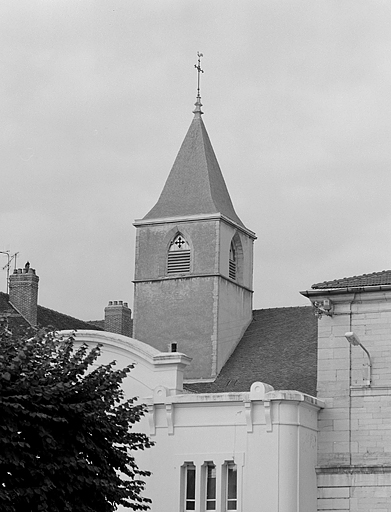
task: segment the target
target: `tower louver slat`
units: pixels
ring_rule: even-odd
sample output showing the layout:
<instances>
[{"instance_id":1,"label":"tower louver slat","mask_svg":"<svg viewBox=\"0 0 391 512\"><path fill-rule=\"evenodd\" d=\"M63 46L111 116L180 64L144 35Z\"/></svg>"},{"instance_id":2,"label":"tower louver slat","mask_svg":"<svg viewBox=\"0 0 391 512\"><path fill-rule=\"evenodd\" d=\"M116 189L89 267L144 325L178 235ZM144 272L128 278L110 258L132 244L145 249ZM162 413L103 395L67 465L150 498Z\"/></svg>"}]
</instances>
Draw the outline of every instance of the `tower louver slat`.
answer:
<instances>
[{"instance_id":1,"label":"tower louver slat","mask_svg":"<svg viewBox=\"0 0 391 512\"><path fill-rule=\"evenodd\" d=\"M190 250L183 250L176 252L169 252L168 256L167 269L167 274L178 273L185 273L190 271Z\"/></svg>"}]
</instances>

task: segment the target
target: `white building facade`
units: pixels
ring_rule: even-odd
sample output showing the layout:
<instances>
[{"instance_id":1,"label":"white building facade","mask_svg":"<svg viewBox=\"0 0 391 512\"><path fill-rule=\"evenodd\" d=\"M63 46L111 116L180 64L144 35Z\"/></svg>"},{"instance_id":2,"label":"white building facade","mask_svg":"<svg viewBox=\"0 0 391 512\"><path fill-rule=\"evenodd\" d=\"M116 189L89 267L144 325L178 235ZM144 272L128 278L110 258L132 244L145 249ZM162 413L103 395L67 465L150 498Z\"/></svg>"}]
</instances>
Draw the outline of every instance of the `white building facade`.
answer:
<instances>
[{"instance_id":1,"label":"white building facade","mask_svg":"<svg viewBox=\"0 0 391 512\"><path fill-rule=\"evenodd\" d=\"M159 352L147 344L121 335L94 331L76 331L76 342L94 346L99 342L102 346L102 354L97 364L106 363L115 359L119 368L135 363L135 367L123 384L127 397L139 396L140 401L147 404L149 410L141 423L134 428L143 430L155 443L155 447L136 454L138 466L153 473L147 480L146 495L152 499L152 512L214 511L261 512L313 512L316 508L317 418L323 402L304 394L293 391L277 391L267 384L256 381L246 393L194 394L184 392L182 386L185 366L190 362L188 357L179 353ZM71 331L62 331L61 335L67 336Z\"/></svg>"}]
</instances>

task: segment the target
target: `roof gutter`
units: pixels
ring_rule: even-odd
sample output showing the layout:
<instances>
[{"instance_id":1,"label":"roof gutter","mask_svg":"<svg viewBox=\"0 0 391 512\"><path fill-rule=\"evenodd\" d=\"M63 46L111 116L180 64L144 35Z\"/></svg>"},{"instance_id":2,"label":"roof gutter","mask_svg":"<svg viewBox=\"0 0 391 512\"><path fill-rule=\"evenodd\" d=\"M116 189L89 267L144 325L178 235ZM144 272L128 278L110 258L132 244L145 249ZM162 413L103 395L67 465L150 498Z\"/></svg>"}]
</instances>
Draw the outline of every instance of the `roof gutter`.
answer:
<instances>
[{"instance_id":1,"label":"roof gutter","mask_svg":"<svg viewBox=\"0 0 391 512\"><path fill-rule=\"evenodd\" d=\"M322 288L312 289L304 291L300 291L300 294L308 298L315 296L327 294L327 295L331 295L347 293L371 292L386 291L391 291L391 285L378 285L374 286L358 286L339 288Z\"/></svg>"}]
</instances>

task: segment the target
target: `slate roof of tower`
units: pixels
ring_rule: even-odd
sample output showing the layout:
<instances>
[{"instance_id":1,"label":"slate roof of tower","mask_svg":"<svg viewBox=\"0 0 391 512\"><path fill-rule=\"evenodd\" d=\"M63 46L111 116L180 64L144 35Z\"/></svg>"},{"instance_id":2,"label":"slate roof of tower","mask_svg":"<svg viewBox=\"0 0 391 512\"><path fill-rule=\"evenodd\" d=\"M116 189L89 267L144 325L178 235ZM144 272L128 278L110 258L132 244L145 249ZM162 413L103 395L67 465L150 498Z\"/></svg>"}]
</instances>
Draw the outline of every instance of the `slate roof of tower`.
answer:
<instances>
[{"instance_id":1,"label":"slate roof of tower","mask_svg":"<svg viewBox=\"0 0 391 512\"><path fill-rule=\"evenodd\" d=\"M339 279L317 283L312 285L311 289L332 289L341 288L364 287L372 286L391 285L391 270L384 270L384 271L367 274L357 275L359 276L346 277Z\"/></svg>"},{"instance_id":2,"label":"slate roof of tower","mask_svg":"<svg viewBox=\"0 0 391 512\"><path fill-rule=\"evenodd\" d=\"M161 194L155 206L145 215L144 219L155 219L171 217L183 217L195 215L220 213L242 226L245 227L235 211L227 188L211 143L204 124L202 120L200 111L196 111L195 115L183 142Z\"/></svg>"},{"instance_id":3,"label":"slate roof of tower","mask_svg":"<svg viewBox=\"0 0 391 512\"><path fill-rule=\"evenodd\" d=\"M316 397L317 361L317 320L311 306L264 309L253 311L253 319L241 340L216 379L213 383L203 383L185 384L185 388L192 392L202 393L235 392L249 391L252 383L258 381L270 384L276 389L297 390Z\"/></svg>"},{"instance_id":4,"label":"slate roof of tower","mask_svg":"<svg viewBox=\"0 0 391 512\"><path fill-rule=\"evenodd\" d=\"M38 305L37 310L37 321L39 327L49 327L58 330L71 330L84 329L91 330L92 328L96 330L104 330L97 326L93 326L89 323L47 308ZM13 331L20 331L29 327L28 323L13 307L10 303L8 294L0 292L0 317L3 315L7 317L9 328Z\"/></svg>"}]
</instances>

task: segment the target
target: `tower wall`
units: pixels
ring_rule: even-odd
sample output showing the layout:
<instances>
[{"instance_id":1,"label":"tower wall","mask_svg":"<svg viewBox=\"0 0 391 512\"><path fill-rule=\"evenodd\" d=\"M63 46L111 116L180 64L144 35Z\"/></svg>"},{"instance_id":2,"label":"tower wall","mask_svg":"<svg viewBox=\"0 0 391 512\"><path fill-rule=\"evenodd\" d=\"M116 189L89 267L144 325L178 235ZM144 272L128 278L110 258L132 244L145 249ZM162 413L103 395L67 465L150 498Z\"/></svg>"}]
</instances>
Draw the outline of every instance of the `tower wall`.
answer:
<instances>
[{"instance_id":1,"label":"tower wall","mask_svg":"<svg viewBox=\"0 0 391 512\"><path fill-rule=\"evenodd\" d=\"M146 222L141 221L137 223L135 287L133 336L163 351L168 350L169 345L174 342L178 344L178 351L183 352L194 359L186 371L186 378L191 379L201 378L208 379L216 376L234 349L252 318L252 290L243 285L252 282L252 239L242 230L238 235L238 227L215 216L211 218L184 219L173 222ZM191 247L191 259L190 272L181 274L167 274L167 254L171 241L180 232ZM228 277L228 263L230 244L235 235L241 250L239 265L241 269L236 282Z\"/></svg>"},{"instance_id":2,"label":"tower wall","mask_svg":"<svg viewBox=\"0 0 391 512\"><path fill-rule=\"evenodd\" d=\"M191 275L200 274L217 273L219 264L219 222L215 220L183 221L179 220L172 222L152 223L140 226L137 231L136 244L135 281L167 278L167 254L170 244L176 233L181 232L191 246Z\"/></svg>"},{"instance_id":3,"label":"tower wall","mask_svg":"<svg viewBox=\"0 0 391 512\"><path fill-rule=\"evenodd\" d=\"M254 238L247 235L242 231L236 229L233 225L226 222L221 222L219 232L219 270L222 276L229 278L229 253L231 241L234 237L240 241L241 253L237 255L239 262L239 274L237 277L237 283L251 290L253 286L253 248Z\"/></svg>"},{"instance_id":4,"label":"tower wall","mask_svg":"<svg viewBox=\"0 0 391 512\"><path fill-rule=\"evenodd\" d=\"M230 356L246 330L252 319L252 292L234 284L230 280L220 278L218 282L218 312L217 335L218 342L217 345L217 357L215 365L217 375L218 374Z\"/></svg>"},{"instance_id":5,"label":"tower wall","mask_svg":"<svg viewBox=\"0 0 391 512\"><path fill-rule=\"evenodd\" d=\"M217 294L213 292L217 287L216 278L208 277L207 278L175 279L136 283L135 288L134 313L134 337L151 345L161 351L168 351L171 343L177 343L177 350L193 358L186 372L186 378L210 378L212 374L213 340L216 330L216 308Z\"/></svg>"}]
</instances>

